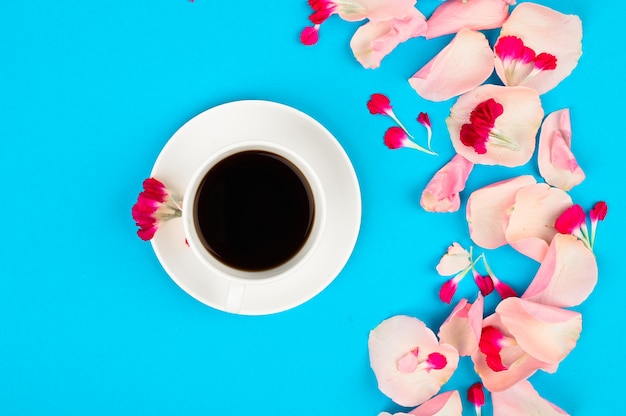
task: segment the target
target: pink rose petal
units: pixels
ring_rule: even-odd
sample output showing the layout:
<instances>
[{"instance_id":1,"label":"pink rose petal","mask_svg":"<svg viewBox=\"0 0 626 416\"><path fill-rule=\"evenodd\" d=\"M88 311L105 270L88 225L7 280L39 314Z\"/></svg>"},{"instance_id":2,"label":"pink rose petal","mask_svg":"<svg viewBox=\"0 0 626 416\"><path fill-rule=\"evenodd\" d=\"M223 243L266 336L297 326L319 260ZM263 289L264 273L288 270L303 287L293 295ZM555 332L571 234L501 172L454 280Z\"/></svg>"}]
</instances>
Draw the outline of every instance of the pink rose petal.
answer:
<instances>
[{"instance_id":1,"label":"pink rose petal","mask_svg":"<svg viewBox=\"0 0 626 416\"><path fill-rule=\"evenodd\" d=\"M572 136L569 109L564 109L552 113L547 116L542 125L538 149L538 165L541 176L545 179L548 184L562 189L568 191L576 185L580 184L585 178L585 174L578 164L571 150L571 140Z\"/></svg>"},{"instance_id":2,"label":"pink rose petal","mask_svg":"<svg viewBox=\"0 0 626 416\"><path fill-rule=\"evenodd\" d=\"M571 235L557 234L553 239L546 255L537 273L521 298L548 305L559 307L570 307L579 305L591 294L598 280L598 270L595 256L579 239Z\"/></svg>"},{"instance_id":3,"label":"pink rose petal","mask_svg":"<svg viewBox=\"0 0 626 416\"><path fill-rule=\"evenodd\" d=\"M508 66L509 76L507 77L507 67L497 55L495 63L496 72L506 85L522 85L530 87L542 94L552 89L571 73L576 66L582 54L582 22L576 15L566 15L544 6L538 4L525 2L515 7L507 21L503 24L500 37L514 36L520 39L525 47L529 48L537 55L546 54L553 55L556 60L556 65L554 69L546 70L539 68L520 68L526 73L512 77L510 76L512 66ZM512 79L516 80L511 83Z\"/></svg>"},{"instance_id":4,"label":"pink rose petal","mask_svg":"<svg viewBox=\"0 0 626 416\"><path fill-rule=\"evenodd\" d=\"M415 7L416 0L355 0L346 2L340 1L335 2L330 0L330 2L336 4L336 9L338 14L343 20L350 21L358 21L366 19L373 20L379 20L402 19L408 16Z\"/></svg>"},{"instance_id":5,"label":"pink rose petal","mask_svg":"<svg viewBox=\"0 0 626 416\"><path fill-rule=\"evenodd\" d=\"M473 304L468 303L467 299L462 299L441 326L438 335L442 343L449 344L455 347L458 351L460 356L468 356L475 352L478 347L478 342L481 336L483 313L484 301L483 296L479 294L476 300Z\"/></svg>"},{"instance_id":6,"label":"pink rose petal","mask_svg":"<svg viewBox=\"0 0 626 416\"><path fill-rule=\"evenodd\" d=\"M515 3L507 0L449 0L444 2L436 9L428 20L428 30L426 36L428 39L459 32L463 28L478 30L500 28L508 16L509 4Z\"/></svg>"},{"instance_id":7,"label":"pink rose petal","mask_svg":"<svg viewBox=\"0 0 626 416\"><path fill-rule=\"evenodd\" d=\"M448 380L456 369L458 364L458 352L452 346L445 344L440 345L434 333L421 321L416 318L405 316L395 316L382 322L370 332L368 343L369 350L370 364L377 378L379 389L395 402L403 406L416 406L433 397ZM407 354L415 354L419 363L413 372L404 372L399 369L399 363L406 358ZM409 367L402 365L404 371ZM436 368L443 364L443 369Z\"/></svg>"},{"instance_id":8,"label":"pink rose petal","mask_svg":"<svg viewBox=\"0 0 626 416\"><path fill-rule=\"evenodd\" d=\"M572 201L569 195L560 189L551 187L546 184L541 183L522 188L516 193L515 202L505 233L506 238L510 245L518 251L541 263L547 252L550 243L557 232L554 226L555 222L562 212L572 205Z\"/></svg>"},{"instance_id":9,"label":"pink rose petal","mask_svg":"<svg viewBox=\"0 0 626 416\"><path fill-rule=\"evenodd\" d=\"M409 83L421 97L431 101L444 101L474 89L488 79L493 71L493 53L487 39L482 33L463 28L444 49L409 79Z\"/></svg>"},{"instance_id":10,"label":"pink rose petal","mask_svg":"<svg viewBox=\"0 0 626 416\"><path fill-rule=\"evenodd\" d=\"M375 69L379 67L383 58L397 47L401 43L413 37L424 36L426 29L426 21L424 16L416 9L412 7L412 12L407 14L405 17L386 20L372 20L357 29L350 42L350 46L356 59L365 68Z\"/></svg>"},{"instance_id":11,"label":"pink rose petal","mask_svg":"<svg viewBox=\"0 0 626 416\"><path fill-rule=\"evenodd\" d=\"M532 175L526 175L495 183L477 190L470 195L467 202L466 215L470 231L471 239L478 245L484 248L493 249L508 244L505 234L512 208L515 202L515 196L519 189L537 183Z\"/></svg>"},{"instance_id":12,"label":"pink rose petal","mask_svg":"<svg viewBox=\"0 0 626 416\"><path fill-rule=\"evenodd\" d=\"M473 168L474 164L469 161L462 156L457 154L445 165L436 173L426 186L422 194L420 202L421 206L428 212L456 212L460 207L460 197L459 193L465 188L465 184Z\"/></svg>"},{"instance_id":13,"label":"pink rose petal","mask_svg":"<svg viewBox=\"0 0 626 416\"><path fill-rule=\"evenodd\" d=\"M512 335L523 350L531 356L540 361L551 364L559 364L575 346L582 330L582 317L580 313L573 311L537 303L524 299L511 297L500 302L496 309L496 313L500 318L502 323Z\"/></svg>"},{"instance_id":14,"label":"pink rose petal","mask_svg":"<svg viewBox=\"0 0 626 416\"><path fill-rule=\"evenodd\" d=\"M503 391L493 392L491 396L493 407L493 416L524 416L533 415L552 416L567 415L567 413L540 396L528 380L524 380Z\"/></svg>"},{"instance_id":15,"label":"pink rose petal","mask_svg":"<svg viewBox=\"0 0 626 416\"><path fill-rule=\"evenodd\" d=\"M529 377L540 369L547 370L554 370L554 365L545 363L531 356L527 353L518 345L514 343L512 344L503 346L500 352L500 357L502 357L502 364L506 369L499 371L493 371L487 363L485 354L478 349L471 355L475 370L480 377L484 385L490 392L506 390L518 382ZM512 334L506 328L497 314L494 314L487 317L483 320L483 327L487 327L492 326L496 328L507 338L513 338Z\"/></svg>"},{"instance_id":16,"label":"pink rose petal","mask_svg":"<svg viewBox=\"0 0 626 416\"><path fill-rule=\"evenodd\" d=\"M393 416L462 416L462 404L460 394L455 390L439 394L408 413L395 413ZM386 412L382 412L378 416L392 416L390 413Z\"/></svg>"},{"instance_id":17,"label":"pink rose petal","mask_svg":"<svg viewBox=\"0 0 626 416\"><path fill-rule=\"evenodd\" d=\"M450 114L446 121L452 142L456 151L473 163L491 165L501 165L509 167L514 167L523 165L529 161L535 150L537 133L543 117L543 110L537 92L533 89L522 87L507 87L492 85L482 85L471 91L460 96L451 109ZM472 117L476 117L476 110L492 99L502 110L493 121L493 125L482 131L474 133L485 135L484 149L480 152L474 147L463 143L462 136L465 132L465 126L477 126L480 120L472 121Z\"/></svg>"},{"instance_id":18,"label":"pink rose petal","mask_svg":"<svg viewBox=\"0 0 626 416\"><path fill-rule=\"evenodd\" d=\"M446 254L444 254L436 267L438 274L442 276L450 276L463 270L471 264L470 258L471 254L458 243L453 241L453 244L448 247Z\"/></svg>"}]
</instances>

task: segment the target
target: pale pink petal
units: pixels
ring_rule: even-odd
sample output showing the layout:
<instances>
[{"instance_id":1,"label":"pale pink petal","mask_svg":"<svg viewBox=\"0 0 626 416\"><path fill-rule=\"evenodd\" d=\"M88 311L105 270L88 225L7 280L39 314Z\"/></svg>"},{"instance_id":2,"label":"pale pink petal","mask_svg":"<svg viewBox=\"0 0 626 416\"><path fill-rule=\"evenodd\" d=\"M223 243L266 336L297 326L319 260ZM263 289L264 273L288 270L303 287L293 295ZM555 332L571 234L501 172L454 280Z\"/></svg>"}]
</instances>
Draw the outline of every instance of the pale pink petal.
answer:
<instances>
[{"instance_id":1,"label":"pale pink petal","mask_svg":"<svg viewBox=\"0 0 626 416\"><path fill-rule=\"evenodd\" d=\"M532 76L525 78L522 82L516 81L513 85L523 85L536 89L541 95L553 88L571 73L576 66L582 54L582 24L580 18L574 15L566 15L544 6L530 2L517 5L502 27L500 38L507 36L514 36L520 38L525 46L533 50L536 56L542 53L553 55L556 59L556 69L535 71ZM496 56L495 66L496 71L505 84L509 85L502 60Z\"/></svg>"},{"instance_id":2,"label":"pale pink petal","mask_svg":"<svg viewBox=\"0 0 626 416\"><path fill-rule=\"evenodd\" d=\"M481 335L483 314L484 300L482 295L478 294L476 301L471 305L465 298L461 300L441 326L438 335L442 343L450 344L458 350L460 356L468 356L475 352L478 347L478 342Z\"/></svg>"},{"instance_id":3,"label":"pale pink petal","mask_svg":"<svg viewBox=\"0 0 626 416\"><path fill-rule=\"evenodd\" d=\"M407 17L415 7L416 0L346 0L347 1L332 1L337 4L337 12L340 17L347 21L358 21L366 19L373 20L379 20L402 19Z\"/></svg>"},{"instance_id":4,"label":"pale pink petal","mask_svg":"<svg viewBox=\"0 0 626 416\"><path fill-rule=\"evenodd\" d=\"M460 193L465 187L466 182L473 168L474 164L466 159L462 156L457 154L445 165L436 173L426 186L422 194L420 202L421 206L428 212L456 212L460 207Z\"/></svg>"},{"instance_id":5,"label":"pale pink petal","mask_svg":"<svg viewBox=\"0 0 626 416\"><path fill-rule=\"evenodd\" d=\"M478 245L484 248L493 249L508 244L505 234L512 208L515 202L515 196L519 189L537 183L532 175L525 175L496 183L476 190L470 195L467 202L466 213L471 239Z\"/></svg>"},{"instance_id":6,"label":"pale pink petal","mask_svg":"<svg viewBox=\"0 0 626 416\"><path fill-rule=\"evenodd\" d=\"M568 191L576 185L580 184L585 178L585 174L578 164L571 150L571 140L572 136L569 109L564 109L549 114L545 119L542 125L538 149L538 165L541 176L545 179L548 184L562 189Z\"/></svg>"},{"instance_id":7,"label":"pale pink petal","mask_svg":"<svg viewBox=\"0 0 626 416\"><path fill-rule=\"evenodd\" d=\"M500 353L501 358L506 370L500 371L493 371L487 364L485 355L480 350L476 350L472 355L472 360L474 364L474 369L481 379L485 387L491 392L505 390L522 380L526 379L540 369L554 369L553 365L545 363L531 356L527 353L518 345L512 344L503 347ZM497 328L504 336L512 338L512 335L504 325L498 315L494 314L487 317L483 320L483 327L493 326Z\"/></svg>"},{"instance_id":8,"label":"pale pink petal","mask_svg":"<svg viewBox=\"0 0 626 416\"><path fill-rule=\"evenodd\" d=\"M563 360L575 346L582 330L582 315L578 312L537 303L524 299L510 297L500 302L496 309L496 313L500 318L502 323L512 335L523 350L536 359L551 364L557 364Z\"/></svg>"},{"instance_id":9,"label":"pale pink petal","mask_svg":"<svg viewBox=\"0 0 626 416\"><path fill-rule=\"evenodd\" d=\"M595 256L579 239L571 235L557 234L553 239L548 251L535 276L522 297L535 302L558 307L570 307L579 305L591 294L598 280L598 270Z\"/></svg>"},{"instance_id":10,"label":"pale pink petal","mask_svg":"<svg viewBox=\"0 0 626 416\"><path fill-rule=\"evenodd\" d=\"M470 256L471 257L470 252L465 249L457 242L453 242L453 244L448 247L446 254L444 254L436 267L437 272L442 276L450 276L463 270L471 264Z\"/></svg>"},{"instance_id":11,"label":"pale pink petal","mask_svg":"<svg viewBox=\"0 0 626 416\"><path fill-rule=\"evenodd\" d=\"M534 152L536 144L536 136L544 114L538 94L535 90L524 87L508 87L492 85L482 85L471 91L460 96L451 109L450 114L446 121L452 142L456 151L473 163L491 165L501 165L509 167L521 166L529 161ZM502 106L503 111L495 120L485 144L486 152L478 153L473 146L465 145L461 139L461 132L464 125L471 124L469 115L481 104L491 99Z\"/></svg>"},{"instance_id":12,"label":"pale pink petal","mask_svg":"<svg viewBox=\"0 0 626 416\"><path fill-rule=\"evenodd\" d=\"M409 415L416 416L462 416L462 404L460 394L455 390L439 394L421 405L417 408L409 412Z\"/></svg>"},{"instance_id":13,"label":"pale pink petal","mask_svg":"<svg viewBox=\"0 0 626 416\"><path fill-rule=\"evenodd\" d=\"M554 226L557 219L572 203L571 197L562 190L543 183L524 187L516 193L515 202L505 234L507 240L512 247L534 260L541 262L547 253L550 242L557 232Z\"/></svg>"},{"instance_id":14,"label":"pale pink petal","mask_svg":"<svg viewBox=\"0 0 626 416\"><path fill-rule=\"evenodd\" d=\"M552 416L567 415L569 414L540 396L528 380L523 380L510 388L499 392L492 392L491 396L494 416L526 416L533 415Z\"/></svg>"},{"instance_id":15,"label":"pale pink petal","mask_svg":"<svg viewBox=\"0 0 626 416\"><path fill-rule=\"evenodd\" d=\"M452 346L445 344L440 345L434 333L421 321L416 318L405 316L395 316L382 322L374 329L370 333L368 341L370 364L377 378L379 389L395 402L403 406L416 406L426 401L438 393L442 385L447 382L457 367L459 358L458 353ZM399 369L399 363L408 353L415 354L420 362L413 372L404 372ZM434 356L440 357L446 361L442 369L436 369L429 365L428 360Z\"/></svg>"},{"instance_id":16,"label":"pale pink petal","mask_svg":"<svg viewBox=\"0 0 626 416\"><path fill-rule=\"evenodd\" d=\"M488 79L493 71L493 53L487 39L482 33L467 29L462 29L443 50L439 52L436 56L409 79L409 83L421 97L431 101L444 101L474 89Z\"/></svg>"},{"instance_id":17,"label":"pale pink petal","mask_svg":"<svg viewBox=\"0 0 626 416\"><path fill-rule=\"evenodd\" d=\"M428 25L427 38L432 38L459 32L463 28L478 30L500 28L508 15L509 5L510 1L502 0L472 0L468 1L460 0L448 0L443 3L436 9L428 20Z\"/></svg>"},{"instance_id":18,"label":"pale pink petal","mask_svg":"<svg viewBox=\"0 0 626 416\"><path fill-rule=\"evenodd\" d=\"M457 390L453 390L439 394L408 413L401 412L392 414L387 412L381 412L378 416L462 416L462 404L460 396Z\"/></svg>"},{"instance_id":19,"label":"pale pink petal","mask_svg":"<svg viewBox=\"0 0 626 416\"><path fill-rule=\"evenodd\" d=\"M413 37L424 36L426 29L426 21L424 16L416 9L412 8L413 12L402 18L386 20L372 20L357 29L350 42L350 46L356 59L363 67L372 69L380 67L381 60L392 51L401 43Z\"/></svg>"}]
</instances>

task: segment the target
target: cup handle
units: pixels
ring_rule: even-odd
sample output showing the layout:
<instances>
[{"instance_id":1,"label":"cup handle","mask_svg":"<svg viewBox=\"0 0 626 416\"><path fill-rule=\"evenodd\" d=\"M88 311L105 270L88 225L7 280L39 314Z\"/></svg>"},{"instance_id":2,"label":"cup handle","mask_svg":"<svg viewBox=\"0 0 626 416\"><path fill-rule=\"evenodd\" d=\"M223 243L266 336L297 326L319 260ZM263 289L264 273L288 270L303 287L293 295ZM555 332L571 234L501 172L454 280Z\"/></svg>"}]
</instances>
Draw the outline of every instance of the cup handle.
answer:
<instances>
[{"instance_id":1,"label":"cup handle","mask_svg":"<svg viewBox=\"0 0 626 416\"><path fill-rule=\"evenodd\" d=\"M228 312L237 314L240 313L242 305L246 287L245 285L235 282L230 281L227 291L225 306L225 311Z\"/></svg>"}]
</instances>

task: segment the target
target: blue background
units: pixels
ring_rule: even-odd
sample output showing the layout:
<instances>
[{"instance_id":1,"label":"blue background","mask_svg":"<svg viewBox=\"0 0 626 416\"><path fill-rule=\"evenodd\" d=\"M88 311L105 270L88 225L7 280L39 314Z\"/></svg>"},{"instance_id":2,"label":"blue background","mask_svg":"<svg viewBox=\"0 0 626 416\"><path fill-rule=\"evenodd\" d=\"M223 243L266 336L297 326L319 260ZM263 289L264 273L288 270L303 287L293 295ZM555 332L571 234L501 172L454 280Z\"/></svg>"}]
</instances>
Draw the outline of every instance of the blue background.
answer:
<instances>
[{"instance_id":1,"label":"blue background","mask_svg":"<svg viewBox=\"0 0 626 416\"><path fill-rule=\"evenodd\" d=\"M367 359L367 333L381 321L395 314L411 314L436 329L452 308L436 298L443 279L433 268L451 241L470 246L463 210L454 214L428 214L419 207L419 194L433 173L453 155L444 121L453 100L435 105L418 97L406 80L451 39L414 39L398 47L377 70L365 70L353 59L348 41L360 23L346 23L335 16L322 26L320 44L305 48L297 39L310 11L304 0L271 2L195 0L30 1L0 2L0 172L3 200L0 255L0 415L204 414L209 415L370 415L401 409L379 392ZM293 310L264 317L235 316L203 306L178 288L162 269L149 244L139 240L129 211L162 146L184 122L207 108L237 99L267 99L291 105L315 117L337 137L352 160L361 185L363 206L362 231L351 259L336 280L318 296ZM570 106L574 132L573 149L588 178L571 192L573 199L587 209L600 198L608 201L609 215L599 228L596 248L600 277L596 290L581 307L584 328L580 341L555 374L538 374L530 378L539 393L574 415L612 414L622 387L610 377L623 374L624 326L622 308L626 288L621 259L624 230L623 141L624 48L621 27L626 8L622 2L552 1L539 3L581 16L584 26L583 57L572 75L542 98L546 113ZM442 156L432 157L407 149L389 151L381 142L391 119L371 116L364 105L374 91L388 94L398 115L421 140L426 136L414 116L427 110L433 121L433 146ZM494 272L522 292L539 265L506 248L486 253ZM475 167L462 198L475 188L522 173L537 173L535 158L524 168ZM447 388L467 389L476 380L468 361L464 359ZM470 278L462 282L456 298L474 296L475 286ZM422 0L417 7L428 15L439 1ZM486 305L492 309L498 295L491 295Z\"/></svg>"}]
</instances>

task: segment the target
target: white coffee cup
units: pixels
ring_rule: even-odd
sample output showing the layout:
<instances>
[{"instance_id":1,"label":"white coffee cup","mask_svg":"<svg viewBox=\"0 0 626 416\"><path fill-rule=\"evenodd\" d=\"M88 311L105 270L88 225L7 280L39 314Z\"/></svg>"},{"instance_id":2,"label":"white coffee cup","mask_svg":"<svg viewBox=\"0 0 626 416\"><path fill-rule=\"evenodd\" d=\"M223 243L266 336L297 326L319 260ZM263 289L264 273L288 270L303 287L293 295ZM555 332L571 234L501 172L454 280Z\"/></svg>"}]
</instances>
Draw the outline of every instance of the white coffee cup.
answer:
<instances>
[{"instance_id":1,"label":"white coffee cup","mask_svg":"<svg viewBox=\"0 0 626 416\"><path fill-rule=\"evenodd\" d=\"M229 286L224 304L227 311L237 313L241 307L246 287L250 285L261 285L285 278L297 270L307 261L318 245L325 224L326 212L326 203L324 194L320 181L317 176L304 159L287 147L270 141L257 140L240 142L222 149L216 152L202 164L197 169L188 183L183 199L182 215L184 231L187 241L193 252L209 270L212 274L223 277L229 281ZM207 248L198 226L195 210L199 189L205 178L212 168L225 159L236 154L249 151L267 152L283 158L298 169L307 182L311 192L314 207L312 225L305 242L296 254L280 265L269 269L257 271L249 271L236 268L224 263Z\"/></svg>"}]
</instances>

